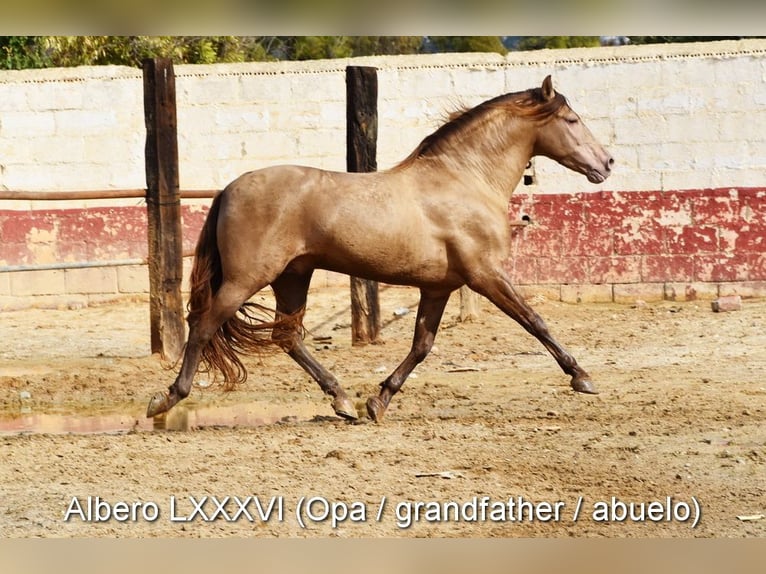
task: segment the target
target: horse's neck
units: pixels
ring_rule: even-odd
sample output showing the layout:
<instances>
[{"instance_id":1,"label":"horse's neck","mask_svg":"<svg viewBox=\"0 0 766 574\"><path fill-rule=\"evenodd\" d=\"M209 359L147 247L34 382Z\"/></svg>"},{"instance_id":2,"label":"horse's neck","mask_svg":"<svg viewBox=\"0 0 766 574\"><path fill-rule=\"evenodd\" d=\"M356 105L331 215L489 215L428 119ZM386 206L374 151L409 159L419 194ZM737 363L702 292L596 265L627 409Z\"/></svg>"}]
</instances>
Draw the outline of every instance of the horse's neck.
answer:
<instances>
[{"instance_id":1,"label":"horse's neck","mask_svg":"<svg viewBox=\"0 0 766 574\"><path fill-rule=\"evenodd\" d=\"M458 143L448 151L435 159L435 163L452 172L462 181L467 182L473 180L470 185L501 196L507 202L519 182L532 155L533 139L528 133L520 129L508 130L497 129L492 131L488 130L476 133L464 141Z\"/></svg>"}]
</instances>

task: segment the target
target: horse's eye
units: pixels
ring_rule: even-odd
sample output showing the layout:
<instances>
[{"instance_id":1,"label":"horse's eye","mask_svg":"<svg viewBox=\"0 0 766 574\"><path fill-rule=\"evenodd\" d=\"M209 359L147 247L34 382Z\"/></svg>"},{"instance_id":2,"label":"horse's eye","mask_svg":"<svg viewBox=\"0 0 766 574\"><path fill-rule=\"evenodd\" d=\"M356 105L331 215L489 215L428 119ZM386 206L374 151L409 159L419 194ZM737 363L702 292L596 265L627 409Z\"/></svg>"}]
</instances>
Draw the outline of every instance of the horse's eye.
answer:
<instances>
[{"instance_id":1,"label":"horse's eye","mask_svg":"<svg viewBox=\"0 0 766 574\"><path fill-rule=\"evenodd\" d=\"M567 123L572 124L576 124L579 120L579 118L575 117L567 117L566 120Z\"/></svg>"}]
</instances>

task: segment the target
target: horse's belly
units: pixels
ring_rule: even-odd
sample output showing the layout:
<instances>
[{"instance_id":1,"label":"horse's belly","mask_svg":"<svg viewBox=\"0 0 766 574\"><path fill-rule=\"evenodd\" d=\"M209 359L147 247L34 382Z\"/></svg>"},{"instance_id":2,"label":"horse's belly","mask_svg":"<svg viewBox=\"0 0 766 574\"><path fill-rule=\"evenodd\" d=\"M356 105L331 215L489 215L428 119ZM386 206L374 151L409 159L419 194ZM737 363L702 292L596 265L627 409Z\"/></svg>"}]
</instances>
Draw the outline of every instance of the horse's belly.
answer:
<instances>
[{"instance_id":1,"label":"horse's belly","mask_svg":"<svg viewBox=\"0 0 766 574\"><path fill-rule=\"evenodd\" d=\"M460 285L460 279L449 267L446 250L435 246L411 245L402 246L395 243L379 241L364 245L340 245L336 242L336 248L326 252L316 260L316 266L322 268L362 278L393 284L419 286L435 286Z\"/></svg>"}]
</instances>

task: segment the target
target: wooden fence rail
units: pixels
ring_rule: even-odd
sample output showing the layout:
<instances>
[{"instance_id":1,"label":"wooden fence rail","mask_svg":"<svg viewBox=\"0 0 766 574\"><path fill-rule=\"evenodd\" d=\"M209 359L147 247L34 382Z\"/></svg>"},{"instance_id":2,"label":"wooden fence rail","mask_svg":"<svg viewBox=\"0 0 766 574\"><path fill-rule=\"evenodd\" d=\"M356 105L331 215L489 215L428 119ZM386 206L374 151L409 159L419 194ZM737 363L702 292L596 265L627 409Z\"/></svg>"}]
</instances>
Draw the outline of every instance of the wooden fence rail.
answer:
<instances>
[{"instance_id":1,"label":"wooden fence rail","mask_svg":"<svg viewBox=\"0 0 766 574\"><path fill-rule=\"evenodd\" d=\"M22 191L0 190L0 201L6 200L11 201L61 201L80 200L85 201L123 199L146 199L147 189L113 189L115 190L49 191ZM212 198L221 190L180 190L180 199L203 199Z\"/></svg>"}]
</instances>

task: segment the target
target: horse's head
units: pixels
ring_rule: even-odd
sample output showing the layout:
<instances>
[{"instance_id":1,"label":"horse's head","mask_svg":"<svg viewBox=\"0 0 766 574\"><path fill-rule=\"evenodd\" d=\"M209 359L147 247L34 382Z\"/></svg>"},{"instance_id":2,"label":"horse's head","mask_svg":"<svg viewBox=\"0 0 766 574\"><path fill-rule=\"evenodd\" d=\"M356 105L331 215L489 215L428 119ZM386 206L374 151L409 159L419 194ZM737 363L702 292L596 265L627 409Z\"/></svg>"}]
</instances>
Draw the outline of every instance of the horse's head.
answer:
<instances>
[{"instance_id":1,"label":"horse's head","mask_svg":"<svg viewBox=\"0 0 766 574\"><path fill-rule=\"evenodd\" d=\"M595 138L580 118L570 107L562 96L554 91L550 75L543 82L540 92L543 105L554 102L559 97L563 103L540 125L534 148L534 154L548 157L560 163L571 170L584 174L591 183L602 183L610 175L614 160Z\"/></svg>"}]
</instances>

